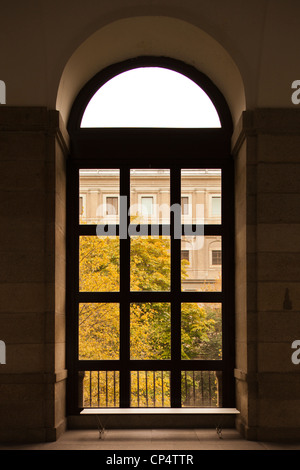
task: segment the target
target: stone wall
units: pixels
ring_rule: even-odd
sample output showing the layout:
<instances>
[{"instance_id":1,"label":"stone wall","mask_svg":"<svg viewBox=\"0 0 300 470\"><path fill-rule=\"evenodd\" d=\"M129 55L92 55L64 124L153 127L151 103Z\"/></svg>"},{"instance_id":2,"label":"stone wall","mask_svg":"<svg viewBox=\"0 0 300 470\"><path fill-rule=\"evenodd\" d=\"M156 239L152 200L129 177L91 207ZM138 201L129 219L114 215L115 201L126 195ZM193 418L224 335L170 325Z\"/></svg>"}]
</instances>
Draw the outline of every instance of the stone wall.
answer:
<instances>
[{"instance_id":1,"label":"stone wall","mask_svg":"<svg viewBox=\"0 0 300 470\"><path fill-rule=\"evenodd\" d=\"M0 441L53 440L65 427L65 381L66 377L65 362L65 243L66 221L65 199L66 195L65 164L67 149L67 139L57 112L42 108L0 107L0 114L0 250L1 262L0 285L0 325L1 339L6 343L6 365L1 365L0 374Z\"/></svg>"},{"instance_id":2,"label":"stone wall","mask_svg":"<svg viewBox=\"0 0 300 470\"><path fill-rule=\"evenodd\" d=\"M66 193L66 174L65 167L68 145L68 138L57 112L38 107L31 108L6 106L0 108L0 251L1 261L0 284L0 339L6 343L6 364L0 367L0 441L44 441L56 439L66 428L65 307ZM291 362L291 343L300 337L300 203L300 112L296 109L260 109L244 112L234 135L233 150L235 159L236 239L236 376L237 408L242 412L237 421L237 427L247 439L291 440L300 438L300 366Z\"/></svg>"},{"instance_id":3,"label":"stone wall","mask_svg":"<svg viewBox=\"0 0 300 470\"><path fill-rule=\"evenodd\" d=\"M249 439L299 439L300 409L299 393L300 381L300 367L292 363L292 342L300 337L300 132L300 113L298 109L261 109L244 113L235 135L236 187L236 355L237 406L242 411L237 426Z\"/></svg>"}]
</instances>

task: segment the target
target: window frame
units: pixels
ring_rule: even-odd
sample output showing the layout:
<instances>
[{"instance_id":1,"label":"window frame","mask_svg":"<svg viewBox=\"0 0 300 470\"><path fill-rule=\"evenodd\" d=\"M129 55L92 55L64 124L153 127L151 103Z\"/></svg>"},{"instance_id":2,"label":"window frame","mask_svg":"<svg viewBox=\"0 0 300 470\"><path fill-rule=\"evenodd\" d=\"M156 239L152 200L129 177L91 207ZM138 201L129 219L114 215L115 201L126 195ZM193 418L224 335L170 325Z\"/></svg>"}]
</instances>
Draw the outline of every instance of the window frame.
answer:
<instances>
[{"instance_id":1,"label":"window frame","mask_svg":"<svg viewBox=\"0 0 300 470\"><path fill-rule=\"evenodd\" d=\"M190 262L190 250L185 249L181 249L181 260L185 260L189 262Z\"/></svg>"},{"instance_id":2,"label":"window frame","mask_svg":"<svg viewBox=\"0 0 300 470\"><path fill-rule=\"evenodd\" d=\"M118 195L112 195L110 192L109 194L105 194L103 195L104 201L104 212L103 217L104 215L104 220L107 222L113 223L118 221L119 217L120 208L119 206L120 204ZM108 207L112 207L115 208L114 204L109 204L108 199L116 199L116 212L113 214L108 214Z\"/></svg>"},{"instance_id":3,"label":"window frame","mask_svg":"<svg viewBox=\"0 0 300 470\"><path fill-rule=\"evenodd\" d=\"M220 213L216 214L214 212L213 203L213 199L220 199L221 201L222 197L221 194L217 193L213 193L211 194L210 195L210 204L209 217L213 219L219 219L222 215L222 207L220 207Z\"/></svg>"},{"instance_id":4,"label":"window frame","mask_svg":"<svg viewBox=\"0 0 300 470\"><path fill-rule=\"evenodd\" d=\"M154 219L157 217L156 210L156 197L154 194L150 193L146 193L142 192L144 193L138 195L138 203L141 209L141 214L145 216L148 219ZM144 206L143 201L143 199L151 199L151 213L148 213L147 210L148 210L146 206ZM145 207L146 211L144 213L144 209Z\"/></svg>"},{"instance_id":5,"label":"window frame","mask_svg":"<svg viewBox=\"0 0 300 470\"><path fill-rule=\"evenodd\" d=\"M181 194L181 216L185 219L190 219L192 216L191 210L192 204L191 199L192 201L192 197L191 195ZM187 200L187 204L185 204L183 203L183 199L185 199ZM187 212L184 211L186 210Z\"/></svg>"},{"instance_id":6,"label":"window frame","mask_svg":"<svg viewBox=\"0 0 300 470\"><path fill-rule=\"evenodd\" d=\"M217 266L221 266L222 264L222 254L222 250L218 249L212 249L211 252L211 266L213 267ZM221 260L220 262L218 262L220 258Z\"/></svg>"},{"instance_id":7,"label":"window frame","mask_svg":"<svg viewBox=\"0 0 300 470\"><path fill-rule=\"evenodd\" d=\"M175 311L172 318L171 333L173 338L180 330L180 319L179 310L181 302L222 302L223 354L222 360L181 360L178 344L172 344L172 356L171 360L147 361L146 370L172 370L172 407L180 407L181 385L180 370L201 370L222 371L222 407L235 407L234 367L235 363L234 342L234 230L233 159L230 152L230 143L232 128L230 113L224 98L208 78L193 68L173 59L148 57L123 62L109 67L95 76L82 90L75 101L70 116L68 127L71 140L71 153L67 163L68 184L67 188L67 225L68 229L67 260L67 363L68 373L67 406L68 414L78 414L81 410L78 393L78 373L83 370L120 370L124 372L129 366L130 370L145 370L145 361L131 361L133 366L129 365L128 352L128 335L122 346L126 359L119 361L78 361L77 320L77 306L79 302L99 299L119 302L121 298L127 306L127 318L122 327L128 331L128 311L130 286L121 267L121 275L127 283L122 293L78 293L78 260L75 255L78 251L78 243L79 235L95 235L95 226L87 225L79 226L79 204L74 202L79 196L79 168L120 168L120 195L130 195L130 168L171 168L171 197L170 204L181 203L180 185L179 181L181 169L198 168L222 168L222 224L204 225L204 235L221 235L226 250L222 249L222 292L181 292L180 278L181 252L180 240L172 239L171 252L178 253L179 257L171 255L173 283L173 293L135 293L130 298L149 300L158 299L165 301L172 299ZM81 117L90 98L99 86L117 73L133 67L145 65L154 66L161 65L180 72L192 78L209 94L219 114L222 127L210 129L116 129L96 129L80 128ZM120 407L128 407L130 400L127 380L120 380L120 394L123 398L120 403ZM124 259L129 267L130 255L128 240L121 240Z\"/></svg>"}]
</instances>

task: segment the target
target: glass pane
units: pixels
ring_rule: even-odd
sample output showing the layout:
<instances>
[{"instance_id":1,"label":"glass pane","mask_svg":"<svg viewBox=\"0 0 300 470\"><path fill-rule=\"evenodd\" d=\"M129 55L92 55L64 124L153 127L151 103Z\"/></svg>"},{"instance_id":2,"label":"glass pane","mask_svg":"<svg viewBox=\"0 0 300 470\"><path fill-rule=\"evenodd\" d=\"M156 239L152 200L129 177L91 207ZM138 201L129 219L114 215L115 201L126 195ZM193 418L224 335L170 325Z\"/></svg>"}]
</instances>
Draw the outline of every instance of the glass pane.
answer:
<instances>
[{"instance_id":1,"label":"glass pane","mask_svg":"<svg viewBox=\"0 0 300 470\"><path fill-rule=\"evenodd\" d=\"M131 371L131 407L170 407L170 371Z\"/></svg>"},{"instance_id":2,"label":"glass pane","mask_svg":"<svg viewBox=\"0 0 300 470\"><path fill-rule=\"evenodd\" d=\"M219 196L211 196L211 216L213 217L220 218L221 216L221 197Z\"/></svg>"},{"instance_id":3,"label":"glass pane","mask_svg":"<svg viewBox=\"0 0 300 470\"><path fill-rule=\"evenodd\" d=\"M119 224L119 169L81 169L79 172L79 214L80 224Z\"/></svg>"},{"instance_id":4,"label":"glass pane","mask_svg":"<svg viewBox=\"0 0 300 470\"><path fill-rule=\"evenodd\" d=\"M79 290L82 292L112 292L119 291L120 280L119 279L120 274L119 243L119 237L80 236L79 245Z\"/></svg>"},{"instance_id":5,"label":"glass pane","mask_svg":"<svg viewBox=\"0 0 300 470\"><path fill-rule=\"evenodd\" d=\"M209 291L220 292L222 289L222 236L183 236L181 240L181 287L182 291Z\"/></svg>"},{"instance_id":6,"label":"glass pane","mask_svg":"<svg viewBox=\"0 0 300 470\"><path fill-rule=\"evenodd\" d=\"M143 67L132 69L119 74L102 85L90 100L84 112L80 127L155 127L192 128L222 127L216 109L208 95L192 80L182 74L164 67Z\"/></svg>"},{"instance_id":7,"label":"glass pane","mask_svg":"<svg viewBox=\"0 0 300 470\"><path fill-rule=\"evenodd\" d=\"M130 305L130 356L132 360L147 360L170 359L171 355L170 351L171 347L170 331L171 327L170 322L170 303L135 303Z\"/></svg>"},{"instance_id":8,"label":"glass pane","mask_svg":"<svg viewBox=\"0 0 300 470\"><path fill-rule=\"evenodd\" d=\"M182 303L181 308L181 353L182 359L217 360L222 359L222 305L219 303Z\"/></svg>"},{"instance_id":9,"label":"glass pane","mask_svg":"<svg viewBox=\"0 0 300 470\"><path fill-rule=\"evenodd\" d=\"M189 214L191 210L191 207L189 202L189 198L188 196L185 196L181 197L181 214L184 216L190 215Z\"/></svg>"},{"instance_id":10,"label":"glass pane","mask_svg":"<svg viewBox=\"0 0 300 470\"><path fill-rule=\"evenodd\" d=\"M135 237L131 237L130 254L131 258L130 265L130 285L131 291L170 291L170 237Z\"/></svg>"},{"instance_id":11,"label":"glass pane","mask_svg":"<svg viewBox=\"0 0 300 470\"><path fill-rule=\"evenodd\" d=\"M181 171L181 204L183 205L182 210L182 224L221 224L221 169L185 169Z\"/></svg>"},{"instance_id":12,"label":"glass pane","mask_svg":"<svg viewBox=\"0 0 300 470\"><path fill-rule=\"evenodd\" d=\"M79 371L79 407L88 408L99 407L119 407L119 371Z\"/></svg>"},{"instance_id":13,"label":"glass pane","mask_svg":"<svg viewBox=\"0 0 300 470\"><path fill-rule=\"evenodd\" d=\"M145 214L147 218L153 216L154 212L154 197L152 196L148 196L146 197L142 196L141 199L142 214Z\"/></svg>"},{"instance_id":14,"label":"glass pane","mask_svg":"<svg viewBox=\"0 0 300 470\"><path fill-rule=\"evenodd\" d=\"M222 386L222 373L218 371L182 371L181 379L182 401L182 407L218 407L222 406L222 398L221 394Z\"/></svg>"},{"instance_id":15,"label":"glass pane","mask_svg":"<svg viewBox=\"0 0 300 470\"><path fill-rule=\"evenodd\" d=\"M130 209L131 223L142 224L168 224L170 221L170 170L166 169L132 169L130 172Z\"/></svg>"},{"instance_id":16,"label":"glass pane","mask_svg":"<svg viewBox=\"0 0 300 470\"><path fill-rule=\"evenodd\" d=\"M113 303L81 303L79 306L79 360L119 360L119 347L120 325L119 304Z\"/></svg>"}]
</instances>

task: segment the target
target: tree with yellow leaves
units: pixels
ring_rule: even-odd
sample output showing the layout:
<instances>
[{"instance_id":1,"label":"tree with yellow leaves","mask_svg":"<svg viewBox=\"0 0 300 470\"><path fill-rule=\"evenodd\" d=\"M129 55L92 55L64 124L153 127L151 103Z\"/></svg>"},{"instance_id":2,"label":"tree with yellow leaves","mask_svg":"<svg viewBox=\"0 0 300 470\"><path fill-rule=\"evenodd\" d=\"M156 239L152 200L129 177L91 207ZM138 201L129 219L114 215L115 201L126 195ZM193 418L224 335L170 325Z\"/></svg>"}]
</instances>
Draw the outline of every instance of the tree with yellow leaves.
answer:
<instances>
[{"instance_id":1,"label":"tree with yellow leaves","mask_svg":"<svg viewBox=\"0 0 300 470\"><path fill-rule=\"evenodd\" d=\"M152 303L147 302L131 304L130 315L130 359L160 360L171 358L171 308L169 303L159 302ZM119 305L115 303L85 303L80 305L79 312L79 359L119 359L120 315ZM82 236L80 240L80 291L93 292L118 292L120 285L119 281L120 271L119 242L118 237L104 237ZM136 236L131 239L130 287L132 291L170 291L170 242L168 237L148 237ZM208 358L213 359L218 359L218 353L221 347L220 317L218 308L212 304L208 310L207 306L194 303L183 303L181 314L181 341L182 359ZM142 398L145 385L145 377L132 373L132 403L137 403L137 396ZM182 277L186 277L186 262L182 261ZM169 389L165 393L166 406L168 406ZM140 390L134 392L138 379Z\"/></svg>"}]
</instances>

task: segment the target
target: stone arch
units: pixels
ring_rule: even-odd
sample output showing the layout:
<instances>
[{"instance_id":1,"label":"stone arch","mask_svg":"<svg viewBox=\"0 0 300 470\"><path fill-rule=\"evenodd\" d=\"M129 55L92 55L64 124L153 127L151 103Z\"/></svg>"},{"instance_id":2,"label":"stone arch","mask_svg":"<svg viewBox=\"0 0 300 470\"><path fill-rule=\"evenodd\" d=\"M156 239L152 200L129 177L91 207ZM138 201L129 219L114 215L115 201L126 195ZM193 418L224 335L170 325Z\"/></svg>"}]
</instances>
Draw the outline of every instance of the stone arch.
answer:
<instances>
[{"instance_id":1,"label":"stone arch","mask_svg":"<svg viewBox=\"0 0 300 470\"><path fill-rule=\"evenodd\" d=\"M242 77L233 59L223 46L210 35L194 25L190 23L179 19L162 16L137 16L112 22L104 26L85 40L73 53L66 64L62 74L58 88L56 108L60 113L65 124L68 123L73 104L81 91L99 72L124 61L141 57L163 57L177 60L193 67L206 76L220 92L229 108L233 123L233 127L236 127L242 113L246 108L246 97Z\"/></svg>"},{"instance_id":2,"label":"stone arch","mask_svg":"<svg viewBox=\"0 0 300 470\"><path fill-rule=\"evenodd\" d=\"M237 66L224 47L207 33L188 22L174 18L161 16L141 16L122 19L108 24L100 29L83 42L74 52L65 66L59 84L56 103L56 107L60 112L65 123L67 123L71 107L77 95L88 80L101 70L113 63L143 55L152 55L169 57L180 60L195 67L209 77L224 96L228 103L235 125L246 106L246 100L243 82Z\"/></svg>"}]
</instances>

